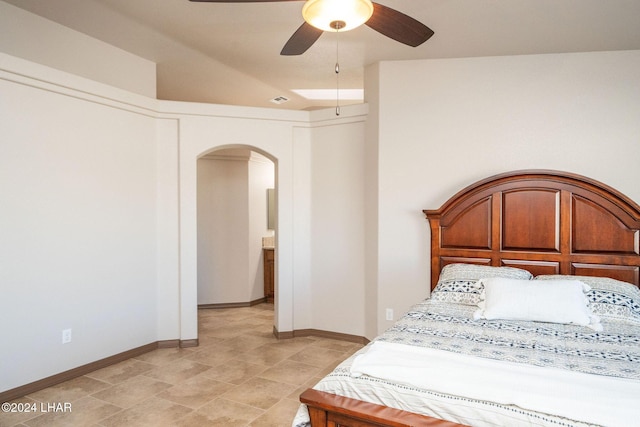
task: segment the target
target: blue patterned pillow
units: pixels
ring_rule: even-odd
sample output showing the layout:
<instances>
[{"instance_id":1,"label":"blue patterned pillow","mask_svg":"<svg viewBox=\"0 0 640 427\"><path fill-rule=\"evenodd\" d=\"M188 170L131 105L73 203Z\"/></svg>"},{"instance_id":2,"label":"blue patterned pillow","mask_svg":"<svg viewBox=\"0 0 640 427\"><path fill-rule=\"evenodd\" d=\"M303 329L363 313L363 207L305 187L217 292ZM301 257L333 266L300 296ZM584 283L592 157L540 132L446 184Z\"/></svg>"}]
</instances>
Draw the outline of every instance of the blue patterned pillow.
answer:
<instances>
[{"instance_id":1,"label":"blue patterned pillow","mask_svg":"<svg viewBox=\"0 0 640 427\"><path fill-rule=\"evenodd\" d=\"M531 273L525 270L511 267L499 267L469 264L459 264L448 264L441 270L438 283L436 287L432 292L431 299L435 301L448 302L470 305L477 305L480 300L480 296L483 286L479 283L479 279L495 277L525 280L529 280L533 277Z\"/></svg>"},{"instance_id":2,"label":"blue patterned pillow","mask_svg":"<svg viewBox=\"0 0 640 427\"><path fill-rule=\"evenodd\" d=\"M590 286L591 290L587 292L588 305L592 313L604 319L628 321L636 323L640 323L640 289L632 284L605 277L580 276L560 275L542 275L535 278L537 280L544 280L567 279L579 280Z\"/></svg>"}]
</instances>

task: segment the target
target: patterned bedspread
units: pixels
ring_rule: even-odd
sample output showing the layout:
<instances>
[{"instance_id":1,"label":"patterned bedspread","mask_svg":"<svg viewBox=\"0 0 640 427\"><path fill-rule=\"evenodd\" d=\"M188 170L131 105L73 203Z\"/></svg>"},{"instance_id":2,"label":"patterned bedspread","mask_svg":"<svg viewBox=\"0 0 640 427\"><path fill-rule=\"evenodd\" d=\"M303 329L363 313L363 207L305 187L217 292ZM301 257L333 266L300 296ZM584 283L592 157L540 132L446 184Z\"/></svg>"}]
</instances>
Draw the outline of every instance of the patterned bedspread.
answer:
<instances>
[{"instance_id":1,"label":"patterned bedspread","mask_svg":"<svg viewBox=\"0 0 640 427\"><path fill-rule=\"evenodd\" d=\"M604 331L597 332L585 327L551 323L491 320L473 320L474 306L455 304L426 300L412 308L396 325L380 336L379 340L445 350L463 354L546 367L561 368L585 373L633 379L640 379L640 326L629 323L603 321Z\"/></svg>"},{"instance_id":2,"label":"patterned bedspread","mask_svg":"<svg viewBox=\"0 0 640 427\"><path fill-rule=\"evenodd\" d=\"M612 320L602 320L603 331L597 332L583 326L519 321L473 320L474 306L427 300L416 305L392 327L374 340L441 350L464 355L570 371L609 377L617 381L633 383L633 387L640 387L640 325ZM475 426L500 426L506 418L511 426L584 426L592 424L516 407L446 394L438 391L409 386L365 375L353 378L350 369L356 354L344 362L316 385L315 389ZM303 406L292 425L304 425L308 419ZM367 351L366 347L358 353Z\"/></svg>"}]
</instances>

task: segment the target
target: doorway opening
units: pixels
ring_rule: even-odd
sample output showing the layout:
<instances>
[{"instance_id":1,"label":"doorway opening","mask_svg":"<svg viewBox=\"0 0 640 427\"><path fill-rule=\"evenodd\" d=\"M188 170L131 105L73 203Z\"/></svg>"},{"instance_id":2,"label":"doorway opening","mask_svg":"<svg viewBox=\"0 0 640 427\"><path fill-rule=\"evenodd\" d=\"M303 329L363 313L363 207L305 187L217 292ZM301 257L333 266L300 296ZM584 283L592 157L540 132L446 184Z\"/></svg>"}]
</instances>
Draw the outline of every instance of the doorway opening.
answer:
<instances>
[{"instance_id":1,"label":"doorway opening","mask_svg":"<svg viewBox=\"0 0 640 427\"><path fill-rule=\"evenodd\" d=\"M218 308L245 307L267 302L274 304L275 275L274 254L276 245L277 211L275 205L276 183L276 162L268 154L247 146L232 146L218 148L199 157L197 161L197 303L199 308Z\"/></svg>"}]
</instances>

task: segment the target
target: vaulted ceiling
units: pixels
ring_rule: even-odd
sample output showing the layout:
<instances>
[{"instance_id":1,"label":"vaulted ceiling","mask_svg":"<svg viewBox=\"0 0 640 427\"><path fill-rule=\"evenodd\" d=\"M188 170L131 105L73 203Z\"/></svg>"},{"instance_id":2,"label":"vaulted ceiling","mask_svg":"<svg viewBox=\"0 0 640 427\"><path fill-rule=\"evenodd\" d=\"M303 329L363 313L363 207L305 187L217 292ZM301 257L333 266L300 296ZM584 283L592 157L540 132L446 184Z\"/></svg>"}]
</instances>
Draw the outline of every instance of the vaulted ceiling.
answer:
<instances>
[{"instance_id":1,"label":"vaulted ceiling","mask_svg":"<svg viewBox=\"0 0 640 427\"><path fill-rule=\"evenodd\" d=\"M240 3L196 3L185 0L3 0L9 3L81 32L157 63L157 94L160 99L294 109L312 109L335 105L336 86L345 89L363 89L363 68L378 61L556 53L640 49L640 0L377 0L382 4L414 17L435 31L435 36L415 49L398 43L365 26L341 34L325 33L305 54L298 56L280 56L280 51L291 35L303 22L301 14L303 1ZM329 100L306 99L292 90L325 89L329 94ZM339 83L333 70L337 56L340 64ZM278 105L270 100L284 96L288 101ZM343 99L342 104L363 101Z\"/></svg>"}]
</instances>

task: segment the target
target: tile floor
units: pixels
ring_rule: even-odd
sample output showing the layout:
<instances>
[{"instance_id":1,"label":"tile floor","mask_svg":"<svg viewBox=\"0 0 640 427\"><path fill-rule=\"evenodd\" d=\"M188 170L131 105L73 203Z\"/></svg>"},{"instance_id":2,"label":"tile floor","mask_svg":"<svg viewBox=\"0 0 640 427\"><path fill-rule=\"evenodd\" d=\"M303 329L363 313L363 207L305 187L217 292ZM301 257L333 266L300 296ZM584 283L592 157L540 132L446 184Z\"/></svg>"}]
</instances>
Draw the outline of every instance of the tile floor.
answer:
<instances>
[{"instance_id":1,"label":"tile floor","mask_svg":"<svg viewBox=\"0 0 640 427\"><path fill-rule=\"evenodd\" d=\"M220 426L289 427L299 406L298 396L305 389L313 385L339 363L362 346L358 344L325 338L311 337L278 340L273 337L273 304L261 304L250 308L199 310L199 347L183 349L159 349L26 396L13 402L29 403L37 408L35 413L0 413L0 427L17 426L98 426L102 427L125 426L129 427L146 426ZM71 405L71 411L59 412L43 409L42 405L61 404L63 410L65 403Z\"/></svg>"}]
</instances>

